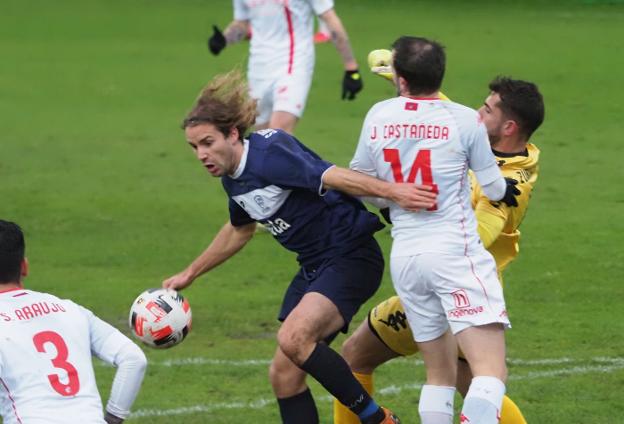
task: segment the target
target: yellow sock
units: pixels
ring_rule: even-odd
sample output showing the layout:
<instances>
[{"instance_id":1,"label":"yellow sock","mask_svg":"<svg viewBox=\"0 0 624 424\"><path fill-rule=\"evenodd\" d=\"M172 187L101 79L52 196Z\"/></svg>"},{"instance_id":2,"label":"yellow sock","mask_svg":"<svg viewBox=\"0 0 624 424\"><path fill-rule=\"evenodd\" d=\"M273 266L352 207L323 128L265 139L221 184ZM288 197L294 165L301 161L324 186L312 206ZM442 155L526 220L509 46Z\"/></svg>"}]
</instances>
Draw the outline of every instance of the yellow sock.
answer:
<instances>
[{"instance_id":1,"label":"yellow sock","mask_svg":"<svg viewBox=\"0 0 624 424\"><path fill-rule=\"evenodd\" d=\"M338 401L339 400L334 399L334 424L360 424L359 418L345 406ZM373 392L373 374L362 374L353 372L355 377L362 385L371 396Z\"/></svg>"},{"instance_id":2,"label":"yellow sock","mask_svg":"<svg viewBox=\"0 0 624 424\"><path fill-rule=\"evenodd\" d=\"M502 405L501 412L500 424L527 424L526 420L518 407L508 396L504 396Z\"/></svg>"}]
</instances>

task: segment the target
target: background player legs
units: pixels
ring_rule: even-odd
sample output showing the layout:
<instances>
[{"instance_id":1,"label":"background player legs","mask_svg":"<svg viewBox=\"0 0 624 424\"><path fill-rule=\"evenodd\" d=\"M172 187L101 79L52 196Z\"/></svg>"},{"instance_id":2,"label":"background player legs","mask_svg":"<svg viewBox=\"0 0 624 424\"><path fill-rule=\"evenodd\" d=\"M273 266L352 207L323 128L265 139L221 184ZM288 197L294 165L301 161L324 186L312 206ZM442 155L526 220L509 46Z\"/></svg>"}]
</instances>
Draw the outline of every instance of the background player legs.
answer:
<instances>
[{"instance_id":1,"label":"background player legs","mask_svg":"<svg viewBox=\"0 0 624 424\"><path fill-rule=\"evenodd\" d=\"M501 324L496 323L468 328L456 334L457 340L469 363L474 377L464 401L462 412L462 420L466 417L470 423L498 424L505 388L505 383L507 376L507 370L505 362L505 345L504 330Z\"/></svg>"},{"instance_id":2,"label":"background player legs","mask_svg":"<svg viewBox=\"0 0 624 424\"><path fill-rule=\"evenodd\" d=\"M275 129L281 129L285 131L290 134L293 134L294 130L299 119L298 117L288 112L282 111L274 111L271 115L269 122L259 123L254 124L254 131L270 128Z\"/></svg>"},{"instance_id":3,"label":"background player legs","mask_svg":"<svg viewBox=\"0 0 624 424\"><path fill-rule=\"evenodd\" d=\"M293 114L288 112L282 111L274 111L271 116L270 121L268 125L269 128L277 129L281 129L289 133L289 134L293 134L294 130L299 118Z\"/></svg>"},{"instance_id":4,"label":"background player legs","mask_svg":"<svg viewBox=\"0 0 624 424\"><path fill-rule=\"evenodd\" d=\"M368 325L368 320L364 320L358 327L353 334L345 342L342 347L341 354L349 365L356 378L371 396L373 395L373 372L380 365L391 359L401 356L387 347L377 336L373 334ZM347 424L360 424L359 418L335 398L333 404L334 423Z\"/></svg>"}]
</instances>

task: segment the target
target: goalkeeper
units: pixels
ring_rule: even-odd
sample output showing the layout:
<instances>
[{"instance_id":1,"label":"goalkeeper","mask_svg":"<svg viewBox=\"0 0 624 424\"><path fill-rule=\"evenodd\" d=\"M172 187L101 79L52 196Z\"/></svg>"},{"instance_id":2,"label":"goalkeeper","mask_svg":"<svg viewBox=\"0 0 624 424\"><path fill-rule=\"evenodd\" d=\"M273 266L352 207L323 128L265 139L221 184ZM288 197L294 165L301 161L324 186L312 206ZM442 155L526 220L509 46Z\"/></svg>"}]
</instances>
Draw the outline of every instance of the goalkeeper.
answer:
<instances>
[{"instance_id":1,"label":"goalkeeper","mask_svg":"<svg viewBox=\"0 0 624 424\"><path fill-rule=\"evenodd\" d=\"M497 78L489 84L490 93L479 110L479 114L487 129L492 148L504 176L518 180L521 193L517 198L518 207L510 207L499 202L490 202L482 193L475 179L471 177L472 203L478 222L478 232L485 246L495 259L501 283L503 270L518 254L520 233L518 228L527 210L529 198L538 176L538 165L539 149L527 141L544 120L544 108L542 96L534 83L506 78ZM373 389L373 371L380 365L394 358L413 354L418 351L398 296L394 296L382 302L370 311L367 318L345 342L342 353L358 380L372 393ZM387 50L375 50L369 56L369 66L373 72L389 80L393 80L391 63L392 53ZM513 401L505 396L501 412L500 424L526 424L524 417ZM457 388L464 397L472 377L468 363L461 357L458 362L458 375ZM334 403L334 424L354 424L358 422L348 410Z\"/></svg>"}]
</instances>

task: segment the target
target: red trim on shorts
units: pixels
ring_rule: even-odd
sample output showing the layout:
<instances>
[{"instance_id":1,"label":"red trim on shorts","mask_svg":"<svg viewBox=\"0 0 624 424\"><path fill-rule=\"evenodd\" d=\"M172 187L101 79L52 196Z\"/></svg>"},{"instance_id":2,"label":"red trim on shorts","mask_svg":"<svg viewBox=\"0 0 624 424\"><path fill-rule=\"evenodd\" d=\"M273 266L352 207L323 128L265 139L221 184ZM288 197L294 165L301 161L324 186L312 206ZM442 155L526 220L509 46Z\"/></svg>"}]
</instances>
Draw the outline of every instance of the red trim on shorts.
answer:
<instances>
[{"instance_id":1,"label":"red trim on shorts","mask_svg":"<svg viewBox=\"0 0 624 424\"><path fill-rule=\"evenodd\" d=\"M8 387L2 378L0 378L0 382L6 391L8 396L8 397L12 403L13 411L14 409L15 416L18 422L18 423L22 424L22 422L17 412L15 402Z\"/></svg>"},{"instance_id":2,"label":"red trim on shorts","mask_svg":"<svg viewBox=\"0 0 624 424\"><path fill-rule=\"evenodd\" d=\"M464 236L464 255L470 264L472 274L475 278L481 287L487 302L492 310L489 300L486 289L483 283L480 278L476 274L473 262L468 254L468 244L467 237L468 237L465 225L466 215L466 211L461 196L462 190L467 178L467 171L466 173L467 162L462 169L462 173L463 175L460 181L460 186L458 192L458 202L461 208L462 212L462 218L460 222Z\"/></svg>"},{"instance_id":3,"label":"red trim on shorts","mask_svg":"<svg viewBox=\"0 0 624 424\"><path fill-rule=\"evenodd\" d=\"M286 1L284 7L287 23L290 42L289 52L288 75L292 73L294 58L295 42L294 31L291 12L288 6L288 1Z\"/></svg>"}]
</instances>

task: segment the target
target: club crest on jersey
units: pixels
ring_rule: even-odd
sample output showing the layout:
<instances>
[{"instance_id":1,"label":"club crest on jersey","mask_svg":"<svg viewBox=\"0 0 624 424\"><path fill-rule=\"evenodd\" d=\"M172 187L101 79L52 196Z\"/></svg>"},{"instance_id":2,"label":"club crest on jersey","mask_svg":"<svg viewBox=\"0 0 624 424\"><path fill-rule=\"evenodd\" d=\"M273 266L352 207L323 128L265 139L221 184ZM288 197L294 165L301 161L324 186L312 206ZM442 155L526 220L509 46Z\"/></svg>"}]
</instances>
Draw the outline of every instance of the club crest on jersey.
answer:
<instances>
[{"instance_id":1,"label":"club crest on jersey","mask_svg":"<svg viewBox=\"0 0 624 424\"><path fill-rule=\"evenodd\" d=\"M257 205L261 208L262 213L268 213L270 210L271 209L267 206L266 205L263 197L259 195L255 195L253 198L253 199Z\"/></svg>"}]
</instances>

